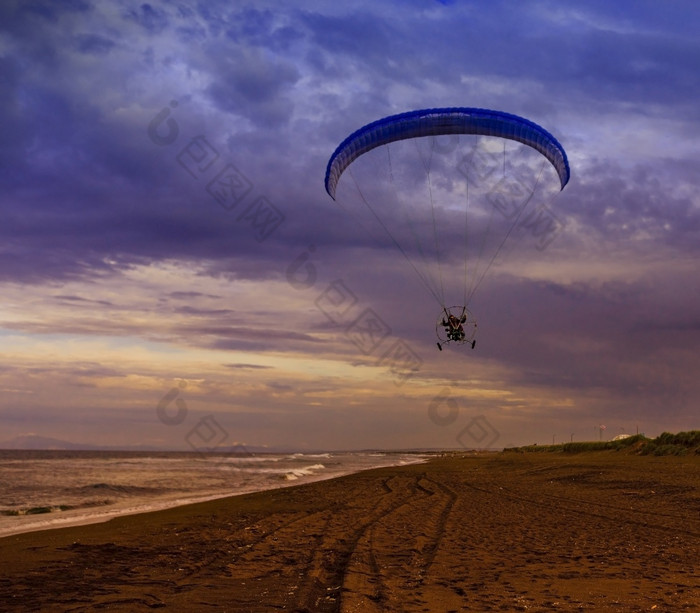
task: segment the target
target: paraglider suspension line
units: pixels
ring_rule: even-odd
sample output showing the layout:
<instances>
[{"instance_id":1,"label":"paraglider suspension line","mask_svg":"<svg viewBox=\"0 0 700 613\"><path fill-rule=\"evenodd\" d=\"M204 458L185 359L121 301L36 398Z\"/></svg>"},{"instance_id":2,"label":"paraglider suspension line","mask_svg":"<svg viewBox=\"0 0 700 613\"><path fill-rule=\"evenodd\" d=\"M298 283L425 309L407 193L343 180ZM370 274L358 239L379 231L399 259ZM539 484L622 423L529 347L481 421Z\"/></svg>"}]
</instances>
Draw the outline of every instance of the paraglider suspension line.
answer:
<instances>
[{"instance_id":1,"label":"paraglider suspension line","mask_svg":"<svg viewBox=\"0 0 700 613\"><path fill-rule=\"evenodd\" d=\"M393 235L381 218L367 200L355 178L351 171L348 171L353 181L362 201L383 229L411 266L427 290L437 301L444 309L444 302L428 283L424 276L418 269L410 257Z\"/></svg>"},{"instance_id":2,"label":"paraglider suspension line","mask_svg":"<svg viewBox=\"0 0 700 613\"><path fill-rule=\"evenodd\" d=\"M497 249L491 258L488 264L471 290L468 299L465 303L466 305L471 299L495 261L509 237L518 224L523 213L534 196L540 181L544 168L544 163L543 163L538 174L535 184L527 197L519 209L517 214L513 222L505 235L501 241Z\"/></svg>"}]
</instances>

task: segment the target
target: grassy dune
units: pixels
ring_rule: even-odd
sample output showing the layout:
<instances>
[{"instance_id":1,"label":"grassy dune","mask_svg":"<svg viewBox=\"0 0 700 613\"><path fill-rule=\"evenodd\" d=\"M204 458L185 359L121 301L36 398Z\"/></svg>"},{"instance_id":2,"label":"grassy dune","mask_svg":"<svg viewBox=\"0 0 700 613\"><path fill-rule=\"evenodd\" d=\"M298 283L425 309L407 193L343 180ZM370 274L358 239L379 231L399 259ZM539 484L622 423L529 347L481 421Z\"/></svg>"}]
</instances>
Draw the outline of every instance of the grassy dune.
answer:
<instances>
[{"instance_id":1,"label":"grassy dune","mask_svg":"<svg viewBox=\"0 0 700 613\"><path fill-rule=\"evenodd\" d=\"M648 438L643 435L637 435L614 441L586 442L574 442L552 445L532 445L505 449L506 452L534 452L557 453L578 453L607 450L642 455L666 456L671 455L678 456L689 455L700 455L700 429L674 434L665 432L653 439Z\"/></svg>"}]
</instances>

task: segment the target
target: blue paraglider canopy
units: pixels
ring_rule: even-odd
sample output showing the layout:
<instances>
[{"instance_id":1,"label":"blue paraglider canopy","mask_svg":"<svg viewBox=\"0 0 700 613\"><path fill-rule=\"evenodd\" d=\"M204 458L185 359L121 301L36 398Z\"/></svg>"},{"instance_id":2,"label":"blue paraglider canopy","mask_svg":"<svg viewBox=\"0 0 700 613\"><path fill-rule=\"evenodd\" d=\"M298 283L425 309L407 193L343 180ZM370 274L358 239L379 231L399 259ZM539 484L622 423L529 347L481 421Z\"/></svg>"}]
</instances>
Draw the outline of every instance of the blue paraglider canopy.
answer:
<instances>
[{"instance_id":1,"label":"blue paraglider canopy","mask_svg":"<svg viewBox=\"0 0 700 613\"><path fill-rule=\"evenodd\" d=\"M570 172L568 160L564 149L554 136L537 124L516 115L492 110L464 107L417 110L387 117L364 126L346 138L337 148L328 162L325 180L326 191L334 200L337 183L344 170L361 155L377 147L401 140L418 137L457 134L469 134L498 137L520 142L537 150L549 160L557 172L562 190L569 180Z\"/></svg>"}]
</instances>

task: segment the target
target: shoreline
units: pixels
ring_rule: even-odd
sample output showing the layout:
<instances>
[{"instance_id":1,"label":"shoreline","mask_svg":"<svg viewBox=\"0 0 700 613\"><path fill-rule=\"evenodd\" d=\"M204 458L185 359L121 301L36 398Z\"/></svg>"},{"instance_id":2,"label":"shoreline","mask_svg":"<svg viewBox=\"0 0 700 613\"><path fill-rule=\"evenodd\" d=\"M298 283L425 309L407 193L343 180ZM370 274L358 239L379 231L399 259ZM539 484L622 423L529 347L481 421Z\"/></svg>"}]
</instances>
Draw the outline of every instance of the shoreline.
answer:
<instances>
[{"instance_id":1,"label":"shoreline","mask_svg":"<svg viewBox=\"0 0 700 613\"><path fill-rule=\"evenodd\" d=\"M0 524L0 539L21 534L103 523L119 517L149 513L222 499L231 498L253 493L264 492L332 479L338 478L366 470L371 470L378 467L342 470L325 474L311 473L302 476L286 477L278 483L265 483L257 486L245 485L233 492L192 494L185 492L171 496L165 496L143 501L135 500L117 501L107 506L89 506L29 515L24 514L15 527L8 524ZM429 458L422 457L419 459L393 464L382 465L381 467L389 467L425 463ZM13 516L7 516L8 521ZM19 522L26 522L21 526Z\"/></svg>"},{"instance_id":2,"label":"shoreline","mask_svg":"<svg viewBox=\"0 0 700 613\"><path fill-rule=\"evenodd\" d=\"M658 458L604 452L554 457L543 454L452 455L417 464L371 469L335 478L113 519L104 523L22 534L0 538L0 609L9 611L64 610L87 611L106 607L116 611L144 611L165 606L180 610L212 609L253 613L274 610L326 612L513 611L535 608L563 611L600 611L689 610L700 605L700 569L696 554L700 547L700 457Z\"/></svg>"}]
</instances>

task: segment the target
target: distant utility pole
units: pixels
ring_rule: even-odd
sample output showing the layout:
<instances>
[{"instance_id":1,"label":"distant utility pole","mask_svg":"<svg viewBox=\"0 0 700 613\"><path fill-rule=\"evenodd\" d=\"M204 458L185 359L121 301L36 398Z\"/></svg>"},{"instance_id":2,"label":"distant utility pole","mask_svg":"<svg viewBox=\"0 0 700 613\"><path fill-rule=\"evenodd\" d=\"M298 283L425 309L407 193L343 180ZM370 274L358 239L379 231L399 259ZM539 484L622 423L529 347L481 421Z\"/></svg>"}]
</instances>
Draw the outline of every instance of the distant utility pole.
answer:
<instances>
[{"instance_id":1,"label":"distant utility pole","mask_svg":"<svg viewBox=\"0 0 700 613\"><path fill-rule=\"evenodd\" d=\"M570 438L570 442L573 442L573 439L574 433L571 433Z\"/></svg>"}]
</instances>

